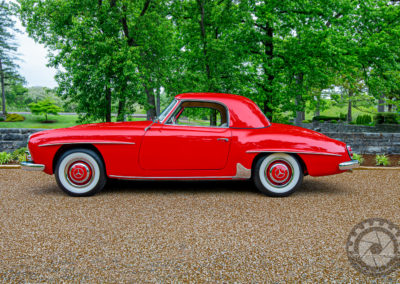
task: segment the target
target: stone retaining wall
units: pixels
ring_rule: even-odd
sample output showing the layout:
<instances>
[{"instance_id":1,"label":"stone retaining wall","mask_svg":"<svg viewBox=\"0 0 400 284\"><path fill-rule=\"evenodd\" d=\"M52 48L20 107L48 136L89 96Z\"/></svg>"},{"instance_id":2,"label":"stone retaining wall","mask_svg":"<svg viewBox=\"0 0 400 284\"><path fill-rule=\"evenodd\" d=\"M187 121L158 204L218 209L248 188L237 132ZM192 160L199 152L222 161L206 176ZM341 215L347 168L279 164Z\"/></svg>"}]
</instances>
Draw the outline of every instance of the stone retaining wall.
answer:
<instances>
[{"instance_id":1,"label":"stone retaining wall","mask_svg":"<svg viewBox=\"0 0 400 284\"><path fill-rule=\"evenodd\" d=\"M342 123L332 123L326 122L322 123L315 121L311 123L302 123L298 126L305 128L315 130L319 132L326 133L338 132L339 133L400 133L400 125L386 124L375 126L353 125Z\"/></svg>"},{"instance_id":2,"label":"stone retaining wall","mask_svg":"<svg viewBox=\"0 0 400 284\"><path fill-rule=\"evenodd\" d=\"M364 154L368 153L375 154L400 154L400 130L396 133L361 133L358 131L341 133L334 131L319 131L332 138L343 141L351 145L354 151L354 152ZM29 135L44 129L27 129L5 128L0 128L0 152L5 151L10 152L22 147L26 146Z\"/></svg>"},{"instance_id":3,"label":"stone retaining wall","mask_svg":"<svg viewBox=\"0 0 400 284\"><path fill-rule=\"evenodd\" d=\"M0 152L4 151L9 152L11 152L19 148L26 147L28 138L31 134L40 131L45 129L33 129L25 128L27 129L11 128L0 128Z\"/></svg>"}]
</instances>

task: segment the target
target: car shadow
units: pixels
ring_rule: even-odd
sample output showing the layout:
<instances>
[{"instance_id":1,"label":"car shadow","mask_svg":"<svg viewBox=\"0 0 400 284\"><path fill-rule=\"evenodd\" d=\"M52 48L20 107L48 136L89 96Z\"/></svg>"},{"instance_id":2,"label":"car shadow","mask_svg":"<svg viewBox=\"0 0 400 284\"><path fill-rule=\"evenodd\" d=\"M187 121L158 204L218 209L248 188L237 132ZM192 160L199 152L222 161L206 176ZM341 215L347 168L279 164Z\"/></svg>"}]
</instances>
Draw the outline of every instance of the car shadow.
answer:
<instances>
[{"instance_id":1,"label":"car shadow","mask_svg":"<svg viewBox=\"0 0 400 284\"><path fill-rule=\"evenodd\" d=\"M258 194L258 191L251 181L142 181L138 180L134 181L122 180L113 180L108 180L106 187L102 190L101 194L107 194L119 192L146 193L161 193L159 194L184 192L191 193L201 192L220 193L245 192Z\"/></svg>"},{"instance_id":2,"label":"car shadow","mask_svg":"<svg viewBox=\"0 0 400 284\"><path fill-rule=\"evenodd\" d=\"M332 180L326 181L328 180L323 180L319 178L309 177L308 177L304 179L302 184L298 190L293 194L296 195L321 195L319 194L328 195L339 195L348 194L349 192L347 191Z\"/></svg>"}]
</instances>

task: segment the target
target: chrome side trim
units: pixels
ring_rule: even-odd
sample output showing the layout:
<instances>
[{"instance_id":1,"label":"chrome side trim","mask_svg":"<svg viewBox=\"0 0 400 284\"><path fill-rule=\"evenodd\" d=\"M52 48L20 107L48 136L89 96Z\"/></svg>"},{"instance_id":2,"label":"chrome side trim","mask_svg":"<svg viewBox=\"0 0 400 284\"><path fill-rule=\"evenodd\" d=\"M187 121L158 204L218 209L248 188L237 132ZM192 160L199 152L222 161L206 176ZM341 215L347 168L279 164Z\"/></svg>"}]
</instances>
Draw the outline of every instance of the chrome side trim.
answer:
<instances>
[{"instance_id":1,"label":"chrome side trim","mask_svg":"<svg viewBox=\"0 0 400 284\"><path fill-rule=\"evenodd\" d=\"M345 162L339 164L339 169L345 171L343 170L348 170L359 167L360 165L358 160L353 160Z\"/></svg>"},{"instance_id":2,"label":"chrome side trim","mask_svg":"<svg viewBox=\"0 0 400 284\"><path fill-rule=\"evenodd\" d=\"M173 180L177 179L190 180L194 180L213 179L232 179L235 177L229 176L206 176L204 177L200 176L196 176L176 177L153 177L133 176L125 176L113 175L109 175L109 177L114 178L121 179L125 179L132 180L130 179L139 180Z\"/></svg>"},{"instance_id":3,"label":"chrome side trim","mask_svg":"<svg viewBox=\"0 0 400 284\"><path fill-rule=\"evenodd\" d=\"M36 164L32 162L22 162L21 164L21 168L22 170L31 171L43 171L45 169L45 165L41 164Z\"/></svg>"},{"instance_id":4,"label":"chrome side trim","mask_svg":"<svg viewBox=\"0 0 400 284\"><path fill-rule=\"evenodd\" d=\"M118 144L129 145L133 145L136 143L132 142L111 142L103 141L105 142L97 141L83 141L81 142L66 142L52 143L39 145L39 147L54 146L58 145L75 144Z\"/></svg>"},{"instance_id":5,"label":"chrome side trim","mask_svg":"<svg viewBox=\"0 0 400 284\"><path fill-rule=\"evenodd\" d=\"M312 155L318 155L335 156L341 156L343 155L327 153L319 152L304 152L294 151L290 151L283 149L278 149L276 150L249 150L245 152L248 153L280 153L278 152L287 153L305 154Z\"/></svg>"},{"instance_id":6,"label":"chrome side trim","mask_svg":"<svg viewBox=\"0 0 400 284\"><path fill-rule=\"evenodd\" d=\"M238 163L237 164L236 171L236 175L232 178L237 179L247 179L251 178L251 169L249 169L245 168L242 164Z\"/></svg>"}]
</instances>

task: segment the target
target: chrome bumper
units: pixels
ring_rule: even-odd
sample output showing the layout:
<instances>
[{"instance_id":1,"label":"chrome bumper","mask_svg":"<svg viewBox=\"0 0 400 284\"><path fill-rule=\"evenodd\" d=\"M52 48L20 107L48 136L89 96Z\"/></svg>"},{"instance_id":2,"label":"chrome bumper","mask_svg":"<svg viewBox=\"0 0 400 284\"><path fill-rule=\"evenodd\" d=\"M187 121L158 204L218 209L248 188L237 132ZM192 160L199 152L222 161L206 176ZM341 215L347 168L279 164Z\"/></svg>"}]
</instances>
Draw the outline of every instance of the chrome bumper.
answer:
<instances>
[{"instance_id":1,"label":"chrome bumper","mask_svg":"<svg viewBox=\"0 0 400 284\"><path fill-rule=\"evenodd\" d=\"M21 169L29 171L43 171L45 169L45 165L41 164L36 164L30 161L26 161L28 162L22 162L21 165Z\"/></svg>"},{"instance_id":2,"label":"chrome bumper","mask_svg":"<svg viewBox=\"0 0 400 284\"><path fill-rule=\"evenodd\" d=\"M345 162L339 164L339 169L345 171L343 170L348 170L359 167L360 165L358 160L353 160Z\"/></svg>"}]
</instances>

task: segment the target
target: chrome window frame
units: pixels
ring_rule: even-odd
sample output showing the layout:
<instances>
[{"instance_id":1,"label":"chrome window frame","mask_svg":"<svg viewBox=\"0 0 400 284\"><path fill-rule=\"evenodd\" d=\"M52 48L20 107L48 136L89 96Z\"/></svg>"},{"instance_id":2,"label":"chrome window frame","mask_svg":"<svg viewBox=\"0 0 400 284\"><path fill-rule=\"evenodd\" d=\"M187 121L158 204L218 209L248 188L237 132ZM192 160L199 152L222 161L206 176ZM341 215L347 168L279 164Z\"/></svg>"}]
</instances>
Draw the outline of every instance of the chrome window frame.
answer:
<instances>
[{"instance_id":1,"label":"chrome window frame","mask_svg":"<svg viewBox=\"0 0 400 284\"><path fill-rule=\"evenodd\" d=\"M210 100L190 99L184 99L182 100L177 100L179 103L176 105L174 107L166 118L167 119L164 119L162 123L163 125L167 125L183 127L194 127L211 128L222 129L226 129L230 128L230 115L228 107L223 103L218 101ZM166 124L175 112L181 105L181 104L185 102L196 102L215 103L221 105L225 108L227 117L227 126L213 126L193 125L171 124Z\"/></svg>"}]
</instances>

